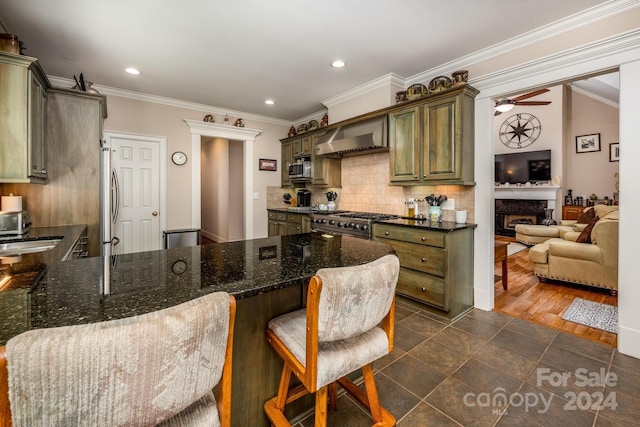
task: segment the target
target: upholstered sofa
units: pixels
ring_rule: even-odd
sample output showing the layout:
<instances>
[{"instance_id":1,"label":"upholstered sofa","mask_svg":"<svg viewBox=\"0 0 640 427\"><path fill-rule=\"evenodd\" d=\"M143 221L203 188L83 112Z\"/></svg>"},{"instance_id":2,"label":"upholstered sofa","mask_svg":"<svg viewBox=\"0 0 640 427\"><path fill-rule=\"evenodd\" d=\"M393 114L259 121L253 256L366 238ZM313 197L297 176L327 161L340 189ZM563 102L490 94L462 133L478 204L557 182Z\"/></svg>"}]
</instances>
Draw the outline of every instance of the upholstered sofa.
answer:
<instances>
[{"instance_id":1,"label":"upholstered sofa","mask_svg":"<svg viewBox=\"0 0 640 427\"><path fill-rule=\"evenodd\" d=\"M552 238L565 238L566 233L578 232L578 235L586 227L587 223L579 223L575 220L562 220L559 224L547 226L543 225L519 224L515 225L515 239L519 242L529 246L544 242ZM573 236L571 233L569 236Z\"/></svg>"},{"instance_id":2,"label":"upholstered sofa","mask_svg":"<svg viewBox=\"0 0 640 427\"><path fill-rule=\"evenodd\" d=\"M618 234L619 212L617 206L610 206L598 205L594 207L595 217L582 231L565 231L562 238L551 238L530 248L529 257L534 264L534 272L541 280L550 279L563 281L609 289L613 293L617 293L618 285ZM586 238L587 242L581 242Z\"/></svg>"}]
</instances>

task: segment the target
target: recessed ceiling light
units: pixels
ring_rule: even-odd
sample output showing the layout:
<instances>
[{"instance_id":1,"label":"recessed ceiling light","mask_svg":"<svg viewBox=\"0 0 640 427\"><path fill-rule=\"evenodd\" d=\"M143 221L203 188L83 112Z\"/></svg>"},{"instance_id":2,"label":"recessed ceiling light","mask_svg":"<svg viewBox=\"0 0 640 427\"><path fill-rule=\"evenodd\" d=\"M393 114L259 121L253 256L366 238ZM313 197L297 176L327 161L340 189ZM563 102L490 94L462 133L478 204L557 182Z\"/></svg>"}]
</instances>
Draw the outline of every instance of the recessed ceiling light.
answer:
<instances>
[{"instance_id":1,"label":"recessed ceiling light","mask_svg":"<svg viewBox=\"0 0 640 427\"><path fill-rule=\"evenodd\" d=\"M266 101L265 99L265 104L270 105L274 105L275 103L275 101L271 99L267 99Z\"/></svg>"},{"instance_id":2,"label":"recessed ceiling light","mask_svg":"<svg viewBox=\"0 0 640 427\"><path fill-rule=\"evenodd\" d=\"M331 63L331 65L332 67L337 68L341 68L345 66L346 66L346 62L345 62L342 60L336 60Z\"/></svg>"},{"instance_id":3,"label":"recessed ceiling light","mask_svg":"<svg viewBox=\"0 0 640 427\"><path fill-rule=\"evenodd\" d=\"M137 69L132 67L128 67L130 68L126 68L125 71L130 74L136 75L140 75L141 73L142 72Z\"/></svg>"}]
</instances>

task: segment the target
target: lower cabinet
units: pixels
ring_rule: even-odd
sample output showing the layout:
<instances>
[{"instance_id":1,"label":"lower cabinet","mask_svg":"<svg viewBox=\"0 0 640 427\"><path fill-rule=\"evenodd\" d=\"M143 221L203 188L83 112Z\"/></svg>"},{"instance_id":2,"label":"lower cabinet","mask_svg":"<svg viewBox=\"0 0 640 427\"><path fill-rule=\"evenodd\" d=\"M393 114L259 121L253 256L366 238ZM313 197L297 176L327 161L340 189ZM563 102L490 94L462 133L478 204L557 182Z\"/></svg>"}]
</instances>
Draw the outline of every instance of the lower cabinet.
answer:
<instances>
[{"instance_id":1,"label":"lower cabinet","mask_svg":"<svg viewBox=\"0 0 640 427\"><path fill-rule=\"evenodd\" d=\"M436 309L438 313L450 319L454 318L465 312L473 306L473 228L449 230L439 230L380 224L374 224L374 239L390 244L395 250L401 265L397 293L420 302Z\"/></svg>"},{"instance_id":2,"label":"lower cabinet","mask_svg":"<svg viewBox=\"0 0 640 427\"><path fill-rule=\"evenodd\" d=\"M65 261L75 259L88 257L88 252L87 247L89 238L86 227L78 239L77 239L72 248L65 256L63 260Z\"/></svg>"},{"instance_id":3,"label":"lower cabinet","mask_svg":"<svg viewBox=\"0 0 640 427\"><path fill-rule=\"evenodd\" d=\"M311 231L311 225L309 216L305 214L280 212L276 211L268 211L268 237L277 236L298 234L303 233L307 233Z\"/></svg>"}]
</instances>

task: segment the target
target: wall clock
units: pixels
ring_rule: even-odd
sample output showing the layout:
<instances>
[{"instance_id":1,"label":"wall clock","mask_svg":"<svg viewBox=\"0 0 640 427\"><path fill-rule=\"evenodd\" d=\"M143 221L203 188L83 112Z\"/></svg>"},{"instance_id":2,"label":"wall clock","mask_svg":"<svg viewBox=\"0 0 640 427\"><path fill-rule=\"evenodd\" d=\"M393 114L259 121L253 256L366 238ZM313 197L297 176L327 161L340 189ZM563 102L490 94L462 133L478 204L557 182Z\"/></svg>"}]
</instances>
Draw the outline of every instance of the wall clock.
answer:
<instances>
[{"instance_id":1,"label":"wall clock","mask_svg":"<svg viewBox=\"0 0 640 427\"><path fill-rule=\"evenodd\" d=\"M179 165L184 165L187 161L187 157L185 153L180 151L179 151L172 153L172 160L174 164Z\"/></svg>"},{"instance_id":2,"label":"wall clock","mask_svg":"<svg viewBox=\"0 0 640 427\"><path fill-rule=\"evenodd\" d=\"M509 148L518 149L531 145L539 136L541 132L541 124L538 118L531 114L527 113L518 113L506 119L501 126L499 132L499 136L502 143Z\"/></svg>"}]
</instances>

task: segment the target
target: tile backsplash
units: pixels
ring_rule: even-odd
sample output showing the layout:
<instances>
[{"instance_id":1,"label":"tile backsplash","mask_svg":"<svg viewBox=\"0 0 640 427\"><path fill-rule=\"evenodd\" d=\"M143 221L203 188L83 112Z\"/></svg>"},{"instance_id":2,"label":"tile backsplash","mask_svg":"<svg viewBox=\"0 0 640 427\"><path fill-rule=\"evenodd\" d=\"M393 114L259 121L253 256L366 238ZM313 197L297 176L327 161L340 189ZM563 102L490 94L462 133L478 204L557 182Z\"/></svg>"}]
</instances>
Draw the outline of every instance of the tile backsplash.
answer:
<instances>
[{"instance_id":1,"label":"tile backsplash","mask_svg":"<svg viewBox=\"0 0 640 427\"><path fill-rule=\"evenodd\" d=\"M454 201L455 209L463 209L468 211L468 222L472 223L474 218L474 187L453 185L423 186L403 186L389 185L390 172L389 167L389 152L342 158L342 188L326 188L308 187L312 192L312 205L327 203L326 192L331 190L336 192L338 196L336 201L337 209L367 212L374 212L401 215L405 213L405 200L410 197L423 199L430 194L438 195L443 194ZM283 203L283 193L289 193L294 197L296 189L291 188L267 187L267 208L285 208L289 206ZM443 210L443 221L455 221L455 210ZM424 201L422 208L428 209L428 204Z\"/></svg>"}]
</instances>

